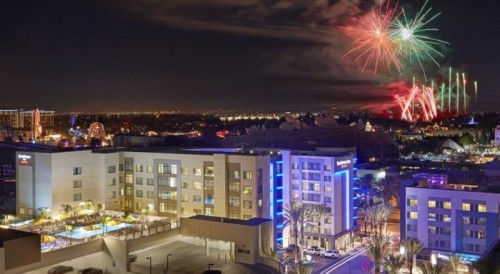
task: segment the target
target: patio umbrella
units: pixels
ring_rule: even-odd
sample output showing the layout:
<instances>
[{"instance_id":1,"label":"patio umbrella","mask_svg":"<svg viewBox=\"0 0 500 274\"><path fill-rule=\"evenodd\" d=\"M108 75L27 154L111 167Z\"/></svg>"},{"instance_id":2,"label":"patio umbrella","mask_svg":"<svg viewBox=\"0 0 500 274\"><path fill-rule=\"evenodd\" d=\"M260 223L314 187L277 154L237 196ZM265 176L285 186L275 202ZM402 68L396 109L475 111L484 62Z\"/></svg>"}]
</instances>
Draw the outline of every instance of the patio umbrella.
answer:
<instances>
[{"instance_id":1,"label":"patio umbrella","mask_svg":"<svg viewBox=\"0 0 500 274\"><path fill-rule=\"evenodd\" d=\"M101 230L102 228L100 226L92 225L88 225L90 226L86 226L84 229L87 231Z\"/></svg>"},{"instance_id":2,"label":"patio umbrella","mask_svg":"<svg viewBox=\"0 0 500 274\"><path fill-rule=\"evenodd\" d=\"M53 242L57 240L54 236L50 235L42 235L40 236L41 242L42 243L48 243Z\"/></svg>"},{"instance_id":3,"label":"patio umbrella","mask_svg":"<svg viewBox=\"0 0 500 274\"><path fill-rule=\"evenodd\" d=\"M50 221L47 219L38 217L39 218L37 218L31 223L34 225L38 225L43 224Z\"/></svg>"},{"instance_id":4,"label":"patio umbrella","mask_svg":"<svg viewBox=\"0 0 500 274\"><path fill-rule=\"evenodd\" d=\"M121 223L114 220L110 220L112 221L107 222L107 226L115 226L121 224Z\"/></svg>"},{"instance_id":5,"label":"patio umbrella","mask_svg":"<svg viewBox=\"0 0 500 274\"><path fill-rule=\"evenodd\" d=\"M136 218L135 218L130 215L126 217L123 221L128 222L135 222L136 220Z\"/></svg>"}]
</instances>

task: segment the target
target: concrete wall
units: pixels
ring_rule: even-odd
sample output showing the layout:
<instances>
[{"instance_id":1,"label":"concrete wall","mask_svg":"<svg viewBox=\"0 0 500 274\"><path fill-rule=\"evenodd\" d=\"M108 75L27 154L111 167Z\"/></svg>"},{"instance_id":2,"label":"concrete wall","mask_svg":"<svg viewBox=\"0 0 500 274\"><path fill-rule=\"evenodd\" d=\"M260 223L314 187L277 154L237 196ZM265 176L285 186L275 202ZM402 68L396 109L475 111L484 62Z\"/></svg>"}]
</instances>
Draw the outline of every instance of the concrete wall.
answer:
<instances>
[{"instance_id":1,"label":"concrete wall","mask_svg":"<svg viewBox=\"0 0 500 274\"><path fill-rule=\"evenodd\" d=\"M34 234L35 235L9 240L4 242L4 248L5 252L4 256L5 264L5 269L13 269L25 265L40 262L41 258L40 249L40 235Z\"/></svg>"},{"instance_id":2,"label":"concrete wall","mask_svg":"<svg viewBox=\"0 0 500 274\"><path fill-rule=\"evenodd\" d=\"M179 228L169 230L152 235L147 237L143 237L138 239L132 240L127 241L127 250L129 253L132 252L149 247L164 243L168 239L179 235L180 233Z\"/></svg>"}]
</instances>

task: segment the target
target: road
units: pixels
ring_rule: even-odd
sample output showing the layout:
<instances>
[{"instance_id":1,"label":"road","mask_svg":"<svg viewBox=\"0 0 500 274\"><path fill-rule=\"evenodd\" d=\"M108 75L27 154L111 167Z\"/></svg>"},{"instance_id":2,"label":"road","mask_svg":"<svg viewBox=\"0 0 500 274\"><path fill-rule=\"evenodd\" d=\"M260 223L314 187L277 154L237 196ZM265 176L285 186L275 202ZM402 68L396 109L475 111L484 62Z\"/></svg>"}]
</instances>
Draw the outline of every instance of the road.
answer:
<instances>
[{"instance_id":1,"label":"road","mask_svg":"<svg viewBox=\"0 0 500 274\"><path fill-rule=\"evenodd\" d=\"M371 273L370 269L374 266L371 261L366 254L366 249L361 249L342 258L332 264L325 269L322 270L316 273L319 274L348 274L346 273L355 274L364 274Z\"/></svg>"}]
</instances>

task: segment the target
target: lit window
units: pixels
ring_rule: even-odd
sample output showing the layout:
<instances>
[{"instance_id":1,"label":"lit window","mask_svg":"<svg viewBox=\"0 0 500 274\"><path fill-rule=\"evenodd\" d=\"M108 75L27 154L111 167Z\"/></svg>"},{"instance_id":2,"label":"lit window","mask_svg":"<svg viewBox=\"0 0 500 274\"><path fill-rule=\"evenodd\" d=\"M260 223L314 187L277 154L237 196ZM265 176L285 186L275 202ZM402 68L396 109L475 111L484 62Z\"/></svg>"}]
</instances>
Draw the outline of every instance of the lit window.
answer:
<instances>
[{"instance_id":1,"label":"lit window","mask_svg":"<svg viewBox=\"0 0 500 274\"><path fill-rule=\"evenodd\" d=\"M411 206L416 206L418 205L418 201L415 199L408 199L408 205Z\"/></svg>"},{"instance_id":2,"label":"lit window","mask_svg":"<svg viewBox=\"0 0 500 274\"><path fill-rule=\"evenodd\" d=\"M136 164L135 171L138 172L143 172L143 165L141 164Z\"/></svg>"},{"instance_id":3,"label":"lit window","mask_svg":"<svg viewBox=\"0 0 500 274\"><path fill-rule=\"evenodd\" d=\"M197 176L201 176L202 175L202 171L201 168L194 168L193 171L193 175Z\"/></svg>"},{"instance_id":4,"label":"lit window","mask_svg":"<svg viewBox=\"0 0 500 274\"><path fill-rule=\"evenodd\" d=\"M451 216L446 214L443 214L442 217L442 221L445 222L451 222Z\"/></svg>"},{"instance_id":5,"label":"lit window","mask_svg":"<svg viewBox=\"0 0 500 274\"><path fill-rule=\"evenodd\" d=\"M193 189L197 190L201 190L202 186L201 182L193 182Z\"/></svg>"},{"instance_id":6,"label":"lit window","mask_svg":"<svg viewBox=\"0 0 500 274\"><path fill-rule=\"evenodd\" d=\"M250 209L252 209L252 201L246 200L244 200L243 203L243 208Z\"/></svg>"},{"instance_id":7,"label":"lit window","mask_svg":"<svg viewBox=\"0 0 500 274\"><path fill-rule=\"evenodd\" d=\"M189 202L189 196L186 194L182 194L181 197L181 201L184 202Z\"/></svg>"},{"instance_id":8,"label":"lit window","mask_svg":"<svg viewBox=\"0 0 500 274\"><path fill-rule=\"evenodd\" d=\"M331 192L332 191L332 187L330 186L325 186L325 192Z\"/></svg>"},{"instance_id":9,"label":"lit window","mask_svg":"<svg viewBox=\"0 0 500 274\"><path fill-rule=\"evenodd\" d=\"M451 202L450 201L446 201L444 202L443 203L443 208L446 209L451 209Z\"/></svg>"},{"instance_id":10,"label":"lit window","mask_svg":"<svg viewBox=\"0 0 500 274\"><path fill-rule=\"evenodd\" d=\"M181 167L181 174L184 175L188 175L189 174L188 170L189 169L185 167Z\"/></svg>"},{"instance_id":11,"label":"lit window","mask_svg":"<svg viewBox=\"0 0 500 274\"><path fill-rule=\"evenodd\" d=\"M315 183L314 186L314 191L317 191L315 192L321 191L321 187L319 183Z\"/></svg>"},{"instance_id":12,"label":"lit window","mask_svg":"<svg viewBox=\"0 0 500 274\"><path fill-rule=\"evenodd\" d=\"M112 191L108 192L108 199L112 199L116 198L116 191Z\"/></svg>"},{"instance_id":13,"label":"lit window","mask_svg":"<svg viewBox=\"0 0 500 274\"><path fill-rule=\"evenodd\" d=\"M462 206L462 210L465 211L471 211L471 204L469 203L463 203Z\"/></svg>"},{"instance_id":14,"label":"lit window","mask_svg":"<svg viewBox=\"0 0 500 274\"><path fill-rule=\"evenodd\" d=\"M484 204L478 204L478 212L486 212L486 205Z\"/></svg>"},{"instance_id":15,"label":"lit window","mask_svg":"<svg viewBox=\"0 0 500 274\"><path fill-rule=\"evenodd\" d=\"M252 215L247 214L243 214L243 219L246 220L253 218L252 217Z\"/></svg>"},{"instance_id":16,"label":"lit window","mask_svg":"<svg viewBox=\"0 0 500 274\"><path fill-rule=\"evenodd\" d=\"M153 170L153 166L151 165L147 165L147 173L153 173L154 171Z\"/></svg>"},{"instance_id":17,"label":"lit window","mask_svg":"<svg viewBox=\"0 0 500 274\"><path fill-rule=\"evenodd\" d=\"M108 186L115 186L116 184L116 178L108 178Z\"/></svg>"},{"instance_id":18,"label":"lit window","mask_svg":"<svg viewBox=\"0 0 500 274\"><path fill-rule=\"evenodd\" d=\"M428 207L431 208L435 208L436 206L436 201L434 200L429 200L428 203Z\"/></svg>"},{"instance_id":19,"label":"lit window","mask_svg":"<svg viewBox=\"0 0 500 274\"><path fill-rule=\"evenodd\" d=\"M252 179L253 175L251 171L244 171L243 174L243 179L250 180Z\"/></svg>"},{"instance_id":20,"label":"lit window","mask_svg":"<svg viewBox=\"0 0 500 274\"><path fill-rule=\"evenodd\" d=\"M409 211L409 218L412 219L418 219L418 213L416 212L411 211L410 213Z\"/></svg>"},{"instance_id":21,"label":"lit window","mask_svg":"<svg viewBox=\"0 0 500 274\"><path fill-rule=\"evenodd\" d=\"M243 193L246 194L252 194L253 192L253 187L251 186L245 186L247 185L243 186Z\"/></svg>"}]
</instances>

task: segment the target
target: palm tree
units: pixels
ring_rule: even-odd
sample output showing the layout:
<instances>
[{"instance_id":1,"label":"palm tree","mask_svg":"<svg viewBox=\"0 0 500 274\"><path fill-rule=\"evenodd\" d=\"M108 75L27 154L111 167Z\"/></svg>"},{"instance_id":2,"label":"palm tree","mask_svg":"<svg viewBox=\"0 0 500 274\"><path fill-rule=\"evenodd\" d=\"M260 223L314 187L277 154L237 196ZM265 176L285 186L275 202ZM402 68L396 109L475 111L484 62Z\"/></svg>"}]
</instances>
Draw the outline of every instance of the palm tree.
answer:
<instances>
[{"instance_id":1,"label":"palm tree","mask_svg":"<svg viewBox=\"0 0 500 274\"><path fill-rule=\"evenodd\" d=\"M298 224L300 216L302 215L303 207L297 200L294 200L290 203L288 203L283 206L284 225L290 227L290 231L291 237L293 237L295 245L295 262L299 261L298 260L298 249L297 251L298 243Z\"/></svg>"},{"instance_id":2,"label":"palm tree","mask_svg":"<svg viewBox=\"0 0 500 274\"><path fill-rule=\"evenodd\" d=\"M378 236L374 237L372 242L368 248L367 253L371 260L372 260L375 267L375 274L377 274L381 273L381 266L383 262L383 260L386 256L388 252L389 243L382 237L376 237Z\"/></svg>"},{"instance_id":3,"label":"palm tree","mask_svg":"<svg viewBox=\"0 0 500 274\"><path fill-rule=\"evenodd\" d=\"M399 201L399 195L400 191L399 186L400 183L398 178L395 176L386 176L386 177L378 181L378 184L380 189L380 193L386 204L390 204L390 201L393 199Z\"/></svg>"},{"instance_id":4,"label":"palm tree","mask_svg":"<svg viewBox=\"0 0 500 274\"><path fill-rule=\"evenodd\" d=\"M309 264L297 263L291 265L291 273L298 274L312 274L314 270L314 266L313 264Z\"/></svg>"},{"instance_id":5,"label":"palm tree","mask_svg":"<svg viewBox=\"0 0 500 274\"><path fill-rule=\"evenodd\" d=\"M461 269L465 264L464 256L462 254L458 253L453 253L449 258L448 264L454 274L458 274L459 273L459 269Z\"/></svg>"},{"instance_id":6,"label":"palm tree","mask_svg":"<svg viewBox=\"0 0 500 274\"><path fill-rule=\"evenodd\" d=\"M389 274L398 274L403 267L405 265L406 261L405 257L397 255L392 255L392 254L388 256L385 261L385 265L387 269Z\"/></svg>"},{"instance_id":7,"label":"palm tree","mask_svg":"<svg viewBox=\"0 0 500 274\"><path fill-rule=\"evenodd\" d=\"M436 264L434 265L430 263L426 262L426 263L420 265L420 269L422 273L423 274L442 274L446 273L446 271L443 266L442 264Z\"/></svg>"},{"instance_id":8,"label":"palm tree","mask_svg":"<svg viewBox=\"0 0 500 274\"><path fill-rule=\"evenodd\" d=\"M376 229L375 230L375 236L377 236L377 232L378 230L380 236L382 236L382 229L383 225L387 222L392 211L392 207L388 205L384 204L377 204L379 205L372 206L367 209L366 214L366 219L371 222L371 227Z\"/></svg>"},{"instance_id":9,"label":"palm tree","mask_svg":"<svg viewBox=\"0 0 500 274\"><path fill-rule=\"evenodd\" d=\"M64 216L65 214L65 218L66 218L70 217L70 213L74 212L73 211L73 209L71 205L67 204L62 204L61 206Z\"/></svg>"},{"instance_id":10,"label":"palm tree","mask_svg":"<svg viewBox=\"0 0 500 274\"><path fill-rule=\"evenodd\" d=\"M318 243L318 247L321 247L321 225L325 218L329 217L333 214L331 214L331 209L327 206L324 204L319 204L313 206L312 210L317 219L317 225ZM335 246L332 248L335 249ZM335 239L333 242L335 243Z\"/></svg>"},{"instance_id":11,"label":"palm tree","mask_svg":"<svg viewBox=\"0 0 500 274\"><path fill-rule=\"evenodd\" d=\"M423 249L423 245L419 239L415 238L408 238L404 243L405 249L407 253L407 260L410 270L410 274L414 273L413 272L413 267L416 266L416 255Z\"/></svg>"},{"instance_id":12,"label":"palm tree","mask_svg":"<svg viewBox=\"0 0 500 274\"><path fill-rule=\"evenodd\" d=\"M371 174L367 174L359 178L358 182L359 188L360 188L362 192L364 197L364 201L363 206L364 204L365 224L365 236L367 233L367 207L372 204L371 196L374 191L374 186L376 182L375 177Z\"/></svg>"},{"instance_id":13,"label":"palm tree","mask_svg":"<svg viewBox=\"0 0 500 274\"><path fill-rule=\"evenodd\" d=\"M308 221L309 218L312 213L311 207L307 205L302 204L301 206L302 210L300 212L301 214L299 215L298 224L300 228L301 238L300 243L301 241L301 245L306 245L305 241L304 240L304 236L305 226Z\"/></svg>"}]
</instances>

